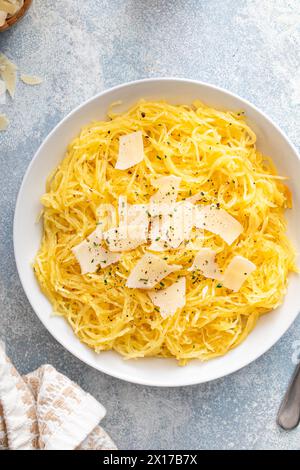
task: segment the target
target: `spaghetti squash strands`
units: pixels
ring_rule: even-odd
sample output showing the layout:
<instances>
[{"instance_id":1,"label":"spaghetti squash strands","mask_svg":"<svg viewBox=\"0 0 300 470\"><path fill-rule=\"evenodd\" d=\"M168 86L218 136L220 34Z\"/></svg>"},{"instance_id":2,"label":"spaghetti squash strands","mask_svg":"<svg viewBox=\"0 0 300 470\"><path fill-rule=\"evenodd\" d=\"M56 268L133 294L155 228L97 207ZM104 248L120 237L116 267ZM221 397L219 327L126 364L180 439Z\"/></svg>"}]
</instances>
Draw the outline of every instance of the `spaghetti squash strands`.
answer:
<instances>
[{"instance_id":1,"label":"spaghetti squash strands","mask_svg":"<svg viewBox=\"0 0 300 470\"><path fill-rule=\"evenodd\" d=\"M292 206L290 194L269 157L261 154L256 148L255 135L240 112L217 110L199 102L189 105L176 106L163 102L141 100L126 112L118 113L114 110L108 121L94 122L85 127L69 145L64 159L49 177L42 201L43 207L44 235L34 265L35 272L41 287L53 305L53 310L66 318L81 341L96 351L115 350L128 359L152 356L176 358L182 366L194 358L205 360L223 355L245 339L261 315L271 311L282 302L287 286L288 274L295 269L295 253L286 235L285 209ZM89 275L82 275L72 248L99 224L103 230L146 225L138 215L136 205L151 206L152 202L175 205L185 202L193 204L200 228L193 228L187 239L175 248L159 238L160 223L166 212L148 211L150 238L128 251L113 252L120 260ZM148 295L149 291L162 292L184 277L186 282L185 305L164 319ZM217 264L226 281L210 279L198 271L188 271L202 247L217 254ZM249 260L256 266L243 284L234 280L229 268L236 256ZM116 168L121 138L137 132L140 143L122 156L122 170ZM115 215L108 224L103 214L106 205L113 208ZM127 221L122 206L122 201L128 204ZM249 272L240 263L237 272ZM108 249L103 239L101 247ZM143 141L143 159L141 141L141 133Z\"/></svg>"}]
</instances>

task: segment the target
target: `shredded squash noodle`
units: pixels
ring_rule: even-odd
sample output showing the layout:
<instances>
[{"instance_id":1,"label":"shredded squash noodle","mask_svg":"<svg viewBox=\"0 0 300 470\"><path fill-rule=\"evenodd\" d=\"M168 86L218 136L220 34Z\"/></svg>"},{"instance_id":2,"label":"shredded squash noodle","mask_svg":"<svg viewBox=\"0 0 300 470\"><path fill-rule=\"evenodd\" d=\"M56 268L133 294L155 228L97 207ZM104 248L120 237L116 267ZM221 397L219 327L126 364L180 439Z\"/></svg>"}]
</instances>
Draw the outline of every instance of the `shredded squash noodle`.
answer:
<instances>
[{"instance_id":1,"label":"shredded squash noodle","mask_svg":"<svg viewBox=\"0 0 300 470\"><path fill-rule=\"evenodd\" d=\"M291 195L270 159L256 149L256 136L246 123L243 112L223 112L209 107L198 101L189 106L141 100L126 113L117 113L112 106L108 114L109 120L90 123L69 146L65 158L49 177L45 194L42 198L44 230L41 246L34 263L34 270L43 291L51 302L55 313L66 318L80 340L96 351L115 350L128 359L150 356L175 357L182 366L194 358L206 360L222 355L242 342L253 328L261 315L274 309L281 303L286 292L288 273L296 270L294 250L287 237L284 210L291 207ZM204 229L203 247L216 251L216 261L222 273L234 256L244 256L257 266L237 293L225 288L220 281L204 277L201 273L189 270L196 253L187 246L157 254L171 264L181 265L181 269L168 275L165 280L167 286L186 276L186 303L174 315L163 318L144 289L129 289L125 284L131 271L144 254L149 252L149 246L145 243L130 251L122 253L119 261L94 273L82 274L72 249L94 231L99 217L97 210L101 204L113 204L117 209L119 196L126 196L129 204L146 204L157 190L150 181L164 175L173 175L181 178L177 201L186 199L200 192L199 204L217 204L237 220L244 227L241 235L229 246L217 235ZM119 148L119 137L137 131L143 132L144 160L127 170L115 169Z\"/></svg>"}]
</instances>

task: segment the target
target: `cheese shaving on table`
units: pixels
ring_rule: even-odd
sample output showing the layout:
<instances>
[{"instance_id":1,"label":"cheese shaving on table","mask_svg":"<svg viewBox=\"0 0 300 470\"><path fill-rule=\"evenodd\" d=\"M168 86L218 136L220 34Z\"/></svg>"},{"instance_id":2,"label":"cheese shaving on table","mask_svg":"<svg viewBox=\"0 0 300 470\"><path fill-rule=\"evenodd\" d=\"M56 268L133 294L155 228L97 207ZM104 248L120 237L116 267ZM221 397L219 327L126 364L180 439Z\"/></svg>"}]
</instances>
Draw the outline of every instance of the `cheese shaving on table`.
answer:
<instances>
[{"instance_id":1,"label":"cheese shaving on table","mask_svg":"<svg viewBox=\"0 0 300 470\"><path fill-rule=\"evenodd\" d=\"M5 95L6 91L6 83L2 80L0 80L0 104L1 102L2 96Z\"/></svg>"},{"instance_id":2,"label":"cheese shaving on table","mask_svg":"<svg viewBox=\"0 0 300 470\"><path fill-rule=\"evenodd\" d=\"M151 300L154 305L160 308L160 313L163 318L174 315L179 308L184 308L186 301L186 278L182 277L177 280L171 285L165 289L157 291L153 290L147 292Z\"/></svg>"},{"instance_id":3,"label":"cheese shaving on table","mask_svg":"<svg viewBox=\"0 0 300 470\"><path fill-rule=\"evenodd\" d=\"M164 176L157 179L151 179L151 183L154 187L159 190L150 198L150 203L161 204L172 204L176 202L179 188L181 180L181 178L172 175L170 176Z\"/></svg>"},{"instance_id":4,"label":"cheese shaving on table","mask_svg":"<svg viewBox=\"0 0 300 470\"><path fill-rule=\"evenodd\" d=\"M17 76L17 66L10 61L5 55L0 53L0 75L1 77L4 81L6 85L6 89L7 89L11 97L14 98L16 86Z\"/></svg>"},{"instance_id":5,"label":"cheese shaving on table","mask_svg":"<svg viewBox=\"0 0 300 470\"><path fill-rule=\"evenodd\" d=\"M147 289L152 289L160 281L171 273L177 271L183 267L179 265L170 265L164 260L150 253L146 253L137 263L131 272L126 282L126 286L130 288Z\"/></svg>"},{"instance_id":6,"label":"cheese shaving on table","mask_svg":"<svg viewBox=\"0 0 300 470\"><path fill-rule=\"evenodd\" d=\"M73 248L72 251L81 267L81 273L83 274L96 272L100 268L98 267L104 268L119 261L121 254L112 253L101 246L102 240L102 234L99 228L98 228L88 236L87 239L83 241L78 245Z\"/></svg>"},{"instance_id":7,"label":"cheese shaving on table","mask_svg":"<svg viewBox=\"0 0 300 470\"><path fill-rule=\"evenodd\" d=\"M1 27L5 24L7 16L7 13L3 11L0 10L0 27Z\"/></svg>"},{"instance_id":8,"label":"cheese shaving on table","mask_svg":"<svg viewBox=\"0 0 300 470\"><path fill-rule=\"evenodd\" d=\"M231 260L224 273L223 280L223 286L236 292L238 292L245 281L250 274L256 269L256 265L247 259L242 256L237 255Z\"/></svg>"},{"instance_id":9,"label":"cheese shaving on table","mask_svg":"<svg viewBox=\"0 0 300 470\"><path fill-rule=\"evenodd\" d=\"M224 279L215 260L216 255L216 251L212 249L208 248L201 248L196 255L192 265L187 271L193 271L198 270L207 278L219 280Z\"/></svg>"},{"instance_id":10,"label":"cheese shaving on table","mask_svg":"<svg viewBox=\"0 0 300 470\"><path fill-rule=\"evenodd\" d=\"M227 212L223 209L219 208L214 205L209 205L207 206L197 206L195 219L197 228L205 229L213 233L218 235L230 246L239 236L243 231L243 226L233 217Z\"/></svg>"},{"instance_id":11,"label":"cheese shaving on table","mask_svg":"<svg viewBox=\"0 0 300 470\"><path fill-rule=\"evenodd\" d=\"M20 77L21 79L25 84L33 86L41 84L43 81L43 79L37 76L34 76L23 74Z\"/></svg>"},{"instance_id":12,"label":"cheese shaving on table","mask_svg":"<svg viewBox=\"0 0 300 470\"><path fill-rule=\"evenodd\" d=\"M9 122L8 118L4 114L0 114L0 131L3 131L7 129Z\"/></svg>"},{"instance_id":13,"label":"cheese shaving on table","mask_svg":"<svg viewBox=\"0 0 300 470\"><path fill-rule=\"evenodd\" d=\"M121 170L125 170L132 167L144 160L144 149L142 133L141 130L133 133L121 136L120 135L119 142L119 151L118 158L116 163L115 168Z\"/></svg>"},{"instance_id":14,"label":"cheese shaving on table","mask_svg":"<svg viewBox=\"0 0 300 470\"><path fill-rule=\"evenodd\" d=\"M147 238L145 231L143 227L138 225L129 225L127 226L121 226L109 229L109 230L103 233L103 237L110 251L115 252L129 251L134 249L146 242Z\"/></svg>"}]
</instances>

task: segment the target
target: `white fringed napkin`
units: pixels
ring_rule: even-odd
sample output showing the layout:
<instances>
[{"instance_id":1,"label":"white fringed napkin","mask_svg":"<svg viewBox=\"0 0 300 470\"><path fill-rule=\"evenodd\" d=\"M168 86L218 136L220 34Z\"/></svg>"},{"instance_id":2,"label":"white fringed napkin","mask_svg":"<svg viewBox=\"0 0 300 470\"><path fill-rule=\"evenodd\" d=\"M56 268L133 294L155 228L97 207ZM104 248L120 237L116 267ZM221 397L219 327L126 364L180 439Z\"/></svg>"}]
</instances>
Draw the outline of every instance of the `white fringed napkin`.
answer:
<instances>
[{"instance_id":1,"label":"white fringed napkin","mask_svg":"<svg viewBox=\"0 0 300 470\"><path fill-rule=\"evenodd\" d=\"M45 365L22 378L8 359L0 345L0 450L8 449L15 450L71 450L75 449L88 450L112 450L117 448L110 438L98 424L107 412L104 407L90 395L69 379L55 370L51 365Z\"/></svg>"}]
</instances>

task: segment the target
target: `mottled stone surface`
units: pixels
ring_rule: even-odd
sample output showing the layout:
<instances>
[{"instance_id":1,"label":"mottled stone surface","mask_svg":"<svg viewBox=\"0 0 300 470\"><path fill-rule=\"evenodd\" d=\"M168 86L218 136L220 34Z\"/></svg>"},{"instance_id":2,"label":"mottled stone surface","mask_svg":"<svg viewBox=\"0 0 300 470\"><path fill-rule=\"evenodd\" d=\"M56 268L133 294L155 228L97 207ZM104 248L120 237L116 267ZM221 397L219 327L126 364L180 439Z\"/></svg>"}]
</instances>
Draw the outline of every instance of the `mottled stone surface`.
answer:
<instances>
[{"instance_id":1,"label":"mottled stone surface","mask_svg":"<svg viewBox=\"0 0 300 470\"><path fill-rule=\"evenodd\" d=\"M8 352L20 371L25 373L45 362L52 364L98 398L108 409L103 425L122 449L156 449L300 448L300 429L287 434L276 427L275 418L280 401L293 369L292 355L299 342L300 318L270 351L250 366L228 377L208 384L176 389L157 389L129 384L109 377L86 366L69 354L48 334L31 309L20 285L14 261L12 238L13 213L17 193L26 168L44 137L72 108L103 89L123 82L146 77L176 76L202 80L224 87L248 99L272 116L296 145L299 130L300 110L300 72L299 65L300 35L300 5L298 0L120 0L34 0L30 13L18 26L0 35L0 50L16 61L22 72L44 76L44 83L36 88L19 83L15 101L8 100L6 105L0 105L0 112L6 111L11 120L9 131L0 134L0 334L6 341Z\"/></svg>"}]
</instances>

